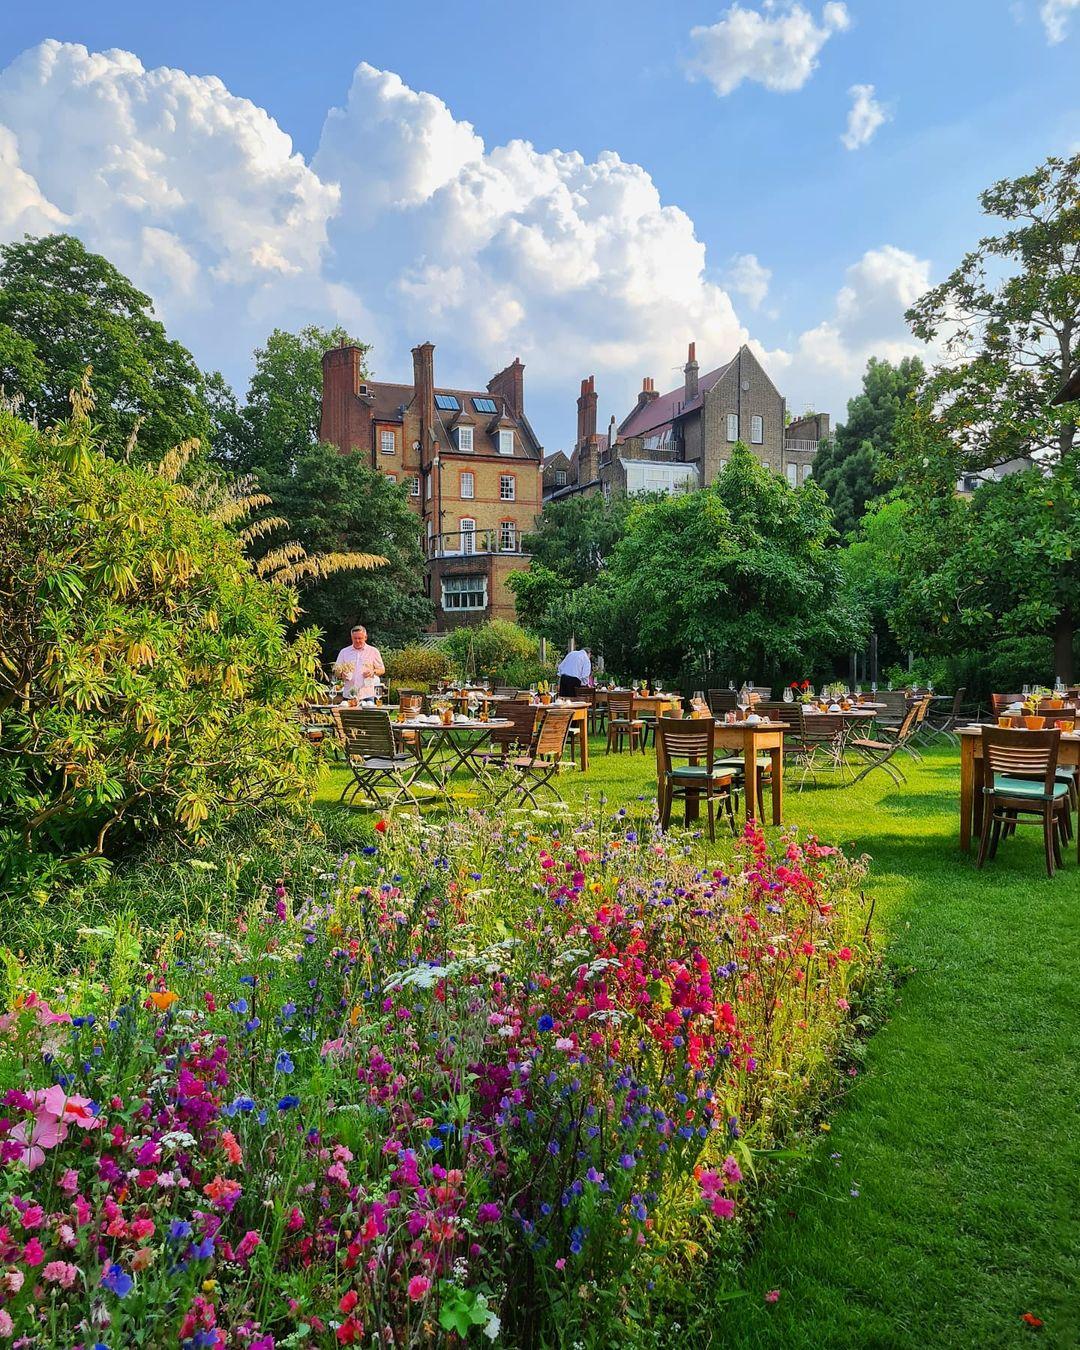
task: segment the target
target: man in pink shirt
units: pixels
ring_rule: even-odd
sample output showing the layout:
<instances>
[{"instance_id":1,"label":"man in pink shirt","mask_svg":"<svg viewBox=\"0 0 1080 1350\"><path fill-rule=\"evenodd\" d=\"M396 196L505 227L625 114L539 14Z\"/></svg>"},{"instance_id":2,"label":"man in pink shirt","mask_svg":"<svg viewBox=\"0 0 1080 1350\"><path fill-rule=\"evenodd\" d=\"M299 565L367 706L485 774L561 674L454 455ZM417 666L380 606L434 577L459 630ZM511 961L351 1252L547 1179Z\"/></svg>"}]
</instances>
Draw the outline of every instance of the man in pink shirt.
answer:
<instances>
[{"instance_id":1,"label":"man in pink shirt","mask_svg":"<svg viewBox=\"0 0 1080 1350\"><path fill-rule=\"evenodd\" d=\"M340 651L336 663L352 667L352 674L345 678L345 696L361 699L374 699L376 695L376 679L386 673L380 651L367 642L367 631L361 624L351 629L351 644Z\"/></svg>"}]
</instances>

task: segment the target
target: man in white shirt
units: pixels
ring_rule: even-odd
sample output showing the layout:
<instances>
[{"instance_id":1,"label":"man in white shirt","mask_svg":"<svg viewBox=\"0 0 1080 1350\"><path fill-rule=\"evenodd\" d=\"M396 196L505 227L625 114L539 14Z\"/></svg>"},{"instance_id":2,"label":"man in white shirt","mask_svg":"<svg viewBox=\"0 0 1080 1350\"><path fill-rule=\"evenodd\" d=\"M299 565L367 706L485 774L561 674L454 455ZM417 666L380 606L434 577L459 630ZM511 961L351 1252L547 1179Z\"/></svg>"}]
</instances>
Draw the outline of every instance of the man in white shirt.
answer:
<instances>
[{"instance_id":1,"label":"man in white shirt","mask_svg":"<svg viewBox=\"0 0 1080 1350\"><path fill-rule=\"evenodd\" d=\"M572 699L591 676L591 659L587 649L570 649L558 667L559 683L558 696Z\"/></svg>"},{"instance_id":2,"label":"man in white shirt","mask_svg":"<svg viewBox=\"0 0 1080 1350\"><path fill-rule=\"evenodd\" d=\"M351 629L351 644L341 650L336 661L339 665L352 667L352 673L345 678L344 696L360 699L374 699L376 695L376 678L386 673L380 651L367 642L367 630L360 624Z\"/></svg>"}]
</instances>

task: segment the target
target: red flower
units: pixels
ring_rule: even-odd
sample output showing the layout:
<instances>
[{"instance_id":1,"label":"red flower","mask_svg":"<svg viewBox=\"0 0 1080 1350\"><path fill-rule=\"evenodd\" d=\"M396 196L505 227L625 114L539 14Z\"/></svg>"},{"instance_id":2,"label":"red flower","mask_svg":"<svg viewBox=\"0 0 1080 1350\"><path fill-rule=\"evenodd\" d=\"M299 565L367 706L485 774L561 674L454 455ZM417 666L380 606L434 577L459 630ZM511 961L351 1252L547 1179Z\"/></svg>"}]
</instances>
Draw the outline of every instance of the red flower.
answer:
<instances>
[{"instance_id":1,"label":"red flower","mask_svg":"<svg viewBox=\"0 0 1080 1350\"><path fill-rule=\"evenodd\" d=\"M1038 1328L1043 1326L1043 1320L1029 1312L1026 1312L1020 1317L1027 1325L1033 1328Z\"/></svg>"},{"instance_id":2,"label":"red flower","mask_svg":"<svg viewBox=\"0 0 1080 1350\"><path fill-rule=\"evenodd\" d=\"M387 822L385 819L381 819L375 822L374 829L380 833L385 833L387 829Z\"/></svg>"},{"instance_id":3,"label":"red flower","mask_svg":"<svg viewBox=\"0 0 1080 1350\"><path fill-rule=\"evenodd\" d=\"M339 1308L342 1313L349 1314L357 1304L358 1300L358 1295L355 1290L350 1289L341 1299L339 1303Z\"/></svg>"}]
</instances>

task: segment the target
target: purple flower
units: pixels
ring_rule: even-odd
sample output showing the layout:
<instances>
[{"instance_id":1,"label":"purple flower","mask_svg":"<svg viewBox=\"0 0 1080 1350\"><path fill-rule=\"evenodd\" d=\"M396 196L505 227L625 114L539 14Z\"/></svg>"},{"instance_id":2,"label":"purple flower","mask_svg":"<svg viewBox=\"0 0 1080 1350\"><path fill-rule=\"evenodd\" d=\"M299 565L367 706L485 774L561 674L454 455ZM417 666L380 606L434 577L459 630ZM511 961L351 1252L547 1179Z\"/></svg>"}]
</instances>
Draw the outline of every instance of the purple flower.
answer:
<instances>
[{"instance_id":1,"label":"purple flower","mask_svg":"<svg viewBox=\"0 0 1080 1350\"><path fill-rule=\"evenodd\" d=\"M102 1274L100 1284L121 1299L129 1294L133 1286L133 1281L118 1263L111 1263Z\"/></svg>"},{"instance_id":2,"label":"purple flower","mask_svg":"<svg viewBox=\"0 0 1080 1350\"><path fill-rule=\"evenodd\" d=\"M552 1030L554 1026L554 1018L549 1014L544 1014L538 1021L537 1025L540 1032L547 1032Z\"/></svg>"},{"instance_id":3,"label":"purple flower","mask_svg":"<svg viewBox=\"0 0 1080 1350\"><path fill-rule=\"evenodd\" d=\"M497 1223L501 1217L501 1211L500 1206L496 1203L488 1202L480 1205L477 1212L477 1220L480 1224Z\"/></svg>"},{"instance_id":4,"label":"purple flower","mask_svg":"<svg viewBox=\"0 0 1080 1350\"><path fill-rule=\"evenodd\" d=\"M630 1153L625 1153L619 1157L620 1166L627 1170L634 1169L636 1162L634 1155Z\"/></svg>"}]
</instances>

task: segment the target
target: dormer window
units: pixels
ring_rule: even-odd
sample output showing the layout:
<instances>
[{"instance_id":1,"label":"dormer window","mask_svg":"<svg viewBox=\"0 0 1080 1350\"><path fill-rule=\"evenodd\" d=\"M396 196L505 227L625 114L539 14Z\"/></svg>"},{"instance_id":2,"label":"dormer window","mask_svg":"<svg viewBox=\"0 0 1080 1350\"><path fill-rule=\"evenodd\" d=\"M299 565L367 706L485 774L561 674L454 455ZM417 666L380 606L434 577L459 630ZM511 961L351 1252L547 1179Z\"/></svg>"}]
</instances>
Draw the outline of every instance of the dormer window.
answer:
<instances>
[{"instance_id":1,"label":"dormer window","mask_svg":"<svg viewBox=\"0 0 1080 1350\"><path fill-rule=\"evenodd\" d=\"M557 487L565 486L567 481L567 472L564 470L556 470L554 476L554 482Z\"/></svg>"},{"instance_id":2,"label":"dormer window","mask_svg":"<svg viewBox=\"0 0 1080 1350\"><path fill-rule=\"evenodd\" d=\"M498 450L501 455L512 455L514 452L514 435L512 430L500 429L497 434L498 436Z\"/></svg>"},{"instance_id":3,"label":"dormer window","mask_svg":"<svg viewBox=\"0 0 1080 1350\"><path fill-rule=\"evenodd\" d=\"M472 452L474 448L474 430L472 426L468 425L461 425L456 428L456 448L461 452Z\"/></svg>"},{"instance_id":4,"label":"dormer window","mask_svg":"<svg viewBox=\"0 0 1080 1350\"><path fill-rule=\"evenodd\" d=\"M498 410L495 400L489 397L473 397L472 402L473 408L477 413L489 415L495 415Z\"/></svg>"},{"instance_id":5,"label":"dormer window","mask_svg":"<svg viewBox=\"0 0 1080 1350\"><path fill-rule=\"evenodd\" d=\"M451 394L436 393L434 396L435 407L441 411L449 411L453 412L460 411L460 403L457 397Z\"/></svg>"}]
</instances>

